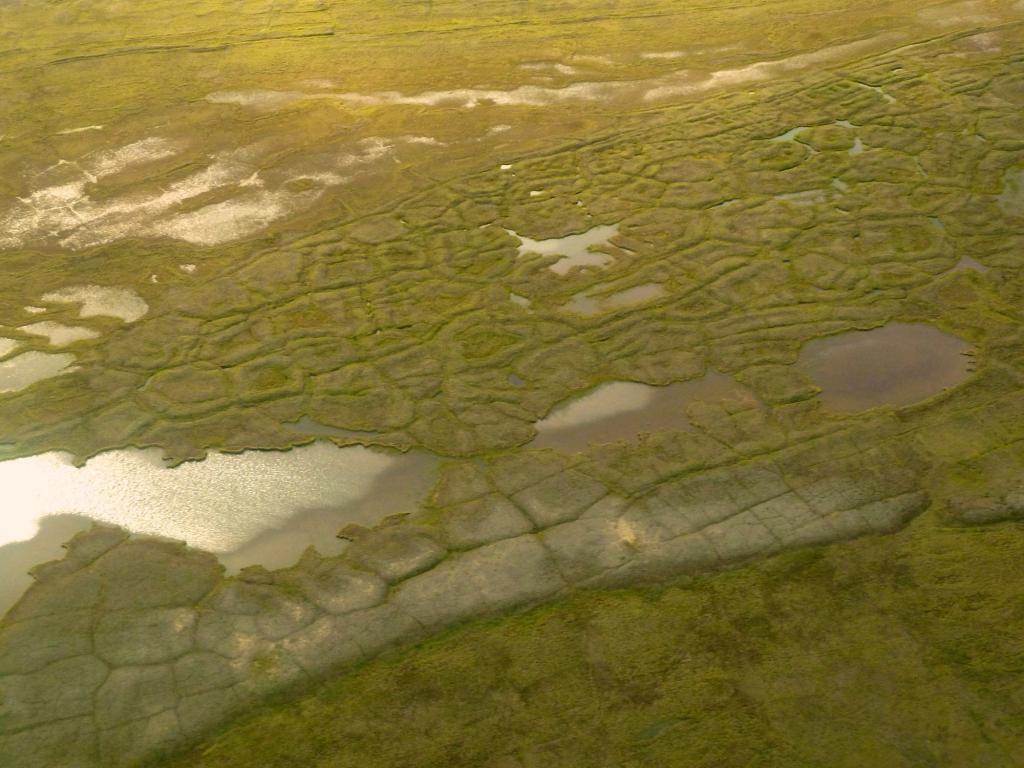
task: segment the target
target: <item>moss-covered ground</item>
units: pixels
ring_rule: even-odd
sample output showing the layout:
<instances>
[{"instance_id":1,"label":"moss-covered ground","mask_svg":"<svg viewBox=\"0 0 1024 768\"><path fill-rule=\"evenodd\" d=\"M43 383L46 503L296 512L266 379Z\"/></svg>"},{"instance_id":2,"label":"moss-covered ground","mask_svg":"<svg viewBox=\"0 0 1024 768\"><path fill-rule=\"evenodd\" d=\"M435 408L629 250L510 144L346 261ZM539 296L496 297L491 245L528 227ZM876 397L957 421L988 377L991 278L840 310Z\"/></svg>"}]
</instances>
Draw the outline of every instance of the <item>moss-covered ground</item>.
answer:
<instances>
[{"instance_id":1,"label":"moss-covered ground","mask_svg":"<svg viewBox=\"0 0 1024 768\"><path fill-rule=\"evenodd\" d=\"M519 11L496 5L495 32L481 31L449 5L427 4L422 19L348 6L308 12L342 14L324 37L279 38L278 23L297 33L322 28L275 5L254 16L238 15L236 36L215 45L203 32L228 6L170 10L158 36L150 27L163 11L141 14L116 33L98 11L78 4L5 6L6 28L28 36L9 51L3 155L7 196L0 322L23 349L46 349L46 340L17 330L45 294L69 285L111 284L138 291L152 309L136 324L89 320L100 336L74 344L79 370L0 397L0 439L5 457L65 449L83 458L115 447L158 445L175 461L213 449L284 448L312 439L290 426L304 417L349 432L336 440L470 457L518 449L533 437L532 424L556 405L605 380L622 379L661 384L698 377L708 366L751 382L794 437L827 421L790 363L808 338L900 319L933 321L975 343L994 343L1016 319L1020 211L1004 188L1019 162L1019 29L998 2L964 19L948 7L938 27L921 8L897 17L870 4L793 3L759 13L757 36L732 5L703 8L692 25L665 5L631 16L612 4L588 23L585 47L557 30L579 27L582 5ZM608 267L554 274L547 259L519 257L509 229L539 240L604 224L619 224ZM581 290L620 291L651 282L664 287L662 299L585 317L564 309ZM387 103L387 96L466 89L489 94L474 102ZM549 96L567 86L589 82L627 86L601 98ZM550 104L501 103L524 86L547 90ZM994 270L986 275L947 273L965 253ZM51 306L46 318L75 324L74 307ZM813 10L835 20L834 35L805 20ZM58 23L74 33L55 42L36 38ZM572 68L572 73L522 68L537 62ZM386 94L382 103L351 101L350 94ZM166 81L169 51L175 52L176 78ZM449 46L445 31L474 45ZM804 125L791 142L772 139ZM203 50L181 53L184 38ZM132 39L156 42L143 53Z\"/></svg>"},{"instance_id":2,"label":"moss-covered ground","mask_svg":"<svg viewBox=\"0 0 1024 768\"><path fill-rule=\"evenodd\" d=\"M827 0L519 3L79 2L0 4L0 335L25 350L54 351L20 326L52 320L98 332L68 346L76 370L0 396L0 458L64 449L82 460L111 448L159 446L173 463L218 450L286 449L328 434L333 441L442 456L439 481L411 528L427 557L329 562L385 575L382 610L397 602L419 631L507 603L481 600L461 582L458 606L416 604L485 546L525 546L550 565L547 586L514 604L559 595L559 602L519 615L478 622L361 667L227 728L176 762L181 766L842 766L1009 766L1022 764L1020 523L998 521L1024 514L1023 315L1024 31L1021 0L908 3ZM794 361L810 339L897 322L929 323L972 344L975 366L961 386L910 407L832 413ZM5 672L25 694L7 696L9 754L30 755L32 735L79 728L81 764L104 764L192 738L218 715L199 714L190 728L170 655L158 648L149 672L171 681L145 712L126 694L115 716L95 718L92 688L110 691L107 661L81 698L60 696L50 660ZM751 397L690 405L687 431L666 431L566 454L530 448L538 419L609 380L661 385L694 380L711 370L736 379ZM615 224L604 267L553 272L554 256L523 254L510 230L534 241L580 233ZM43 296L82 284L132 289L149 309L136 321L86 317ZM320 676L310 608L250 645L272 649L308 678ZM577 314L572 300L661 286L651 299ZM578 586L676 575L698 573L691 582L616 592L572 591ZM778 555L780 548L897 528L930 504L930 512L900 533ZM13 615L3 628L8 646L37 651L34 618ZM223 652L202 648L259 679L264 657ZM306 598L281 592L287 573L254 575L287 606ZM64 611L60 582L50 580L35 592ZM211 613L198 592L179 607L191 617ZM216 596L249 586L217 576ZM107 610L98 587L86 612ZM67 564L84 583L93 565ZM91 648L91 624L73 638ZM324 618L342 632L348 615ZM956 269L965 256L984 269Z\"/></svg>"},{"instance_id":3,"label":"moss-covered ground","mask_svg":"<svg viewBox=\"0 0 1024 768\"><path fill-rule=\"evenodd\" d=\"M210 737L182 757L158 764L170 768L486 766L490 768L659 766L721 768L728 766L830 767L1015 766L1024 764L1024 697L1020 679L1024 662L1024 596L1014 575L1024 554L1024 531L1018 522L978 529L946 528L927 515L899 534L792 552L743 568L665 586L606 592L583 592L556 604L505 618L470 623L422 645L385 656L294 699L270 705Z\"/></svg>"}]
</instances>

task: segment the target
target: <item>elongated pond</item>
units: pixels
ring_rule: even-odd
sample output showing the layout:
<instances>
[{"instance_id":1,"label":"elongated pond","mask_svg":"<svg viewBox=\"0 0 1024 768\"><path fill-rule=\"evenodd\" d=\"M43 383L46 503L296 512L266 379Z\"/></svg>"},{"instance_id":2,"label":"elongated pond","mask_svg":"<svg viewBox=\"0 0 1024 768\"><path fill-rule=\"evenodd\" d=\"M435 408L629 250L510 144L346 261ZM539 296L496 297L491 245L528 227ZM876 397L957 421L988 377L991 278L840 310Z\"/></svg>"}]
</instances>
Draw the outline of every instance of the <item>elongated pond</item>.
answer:
<instances>
[{"instance_id":1,"label":"elongated pond","mask_svg":"<svg viewBox=\"0 0 1024 768\"><path fill-rule=\"evenodd\" d=\"M560 407L536 424L538 434L533 443L533 447L545 447L568 451L582 450L589 445L634 440L642 434L669 431L684 431L692 428L686 412L688 405L697 401L716 402L727 400L749 400L753 395L728 376L715 372L710 372L702 378L661 387L632 382L612 382L601 385L583 396Z\"/></svg>"},{"instance_id":2,"label":"elongated pond","mask_svg":"<svg viewBox=\"0 0 1024 768\"><path fill-rule=\"evenodd\" d=\"M414 511L433 483L436 460L424 454L393 455L356 446L342 448L324 441L282 452L250 451L237 454L211 454L207 459L170 468L162 464L160 450L119 450L101 454L76 468L66 454L52 453L0 462L0 487L5 495L4 516L0 523L0 550L36 550L44 556L33 562L60 555L56 541L93 520L122 526L133 532L183 540L191 545L217 554L231 571L254 563L273 568L292 565L311 544L325 554L337 552L345 545L334 534L347 523L371 525L392 514ZM0 594L0 612L13 591L19 593L29 584L21 557L0 557L0 574L8 585ZM35 540L35 546L11 544Z\"/></svg>"}]
</instances>

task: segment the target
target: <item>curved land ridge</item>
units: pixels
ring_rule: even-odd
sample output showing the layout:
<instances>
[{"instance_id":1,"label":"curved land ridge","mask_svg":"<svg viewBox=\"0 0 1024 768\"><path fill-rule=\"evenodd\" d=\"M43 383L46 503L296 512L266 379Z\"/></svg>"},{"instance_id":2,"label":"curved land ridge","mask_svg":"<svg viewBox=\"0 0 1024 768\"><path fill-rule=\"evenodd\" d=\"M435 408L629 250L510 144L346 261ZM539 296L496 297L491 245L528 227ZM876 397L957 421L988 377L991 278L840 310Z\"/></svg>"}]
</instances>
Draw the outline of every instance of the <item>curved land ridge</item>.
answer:
<instances>
[{"instance_id":1,"label":"curved land ridge","mask_svg":"<svg viewBox=\"0 0 1024 768\"><path fill-rule=\"evenodd\" d=\"M65 558L36 568L36 582L0 623L0 762L17 768L133 765L190 742L252 704L466 619L550 600L580 587L628 584L723 568L786 549L896 530L931 505L947 522L981 524L1021 515L1024 423L1020 202L1013 191L1024 148L1020 24L948 35L787 82L760 83L756 100L735 92L630 118L621 136L573 144L492 170L429 185L388 211L270 244L240 266L236 253L200 260L201 280L184 272L143 294L151 313L75 346L78 369L0 399L8 455L67 448L83 458L113 447L159 445L174 460L200 457L210 449L285 448L314 439L293 426L306 417L338 430L335 442L432 451L446 458L437 484L420 514L371 529L346 530L353 543L337 558L308 553L295 567L279 571L251 568L229 579L213 555L103 527L76 536ZM823 411L814 386L792 365L801 346L815 337L881 326L892 321L936 324L975 345L979 367L965 384L914 407L841 414ZM659 385L696 378L710 368L733 377L755 394L748 402L695 403L688 413L692 431L657 433L568 455L527 447L537 422L559 404L605 380L627 380ZM550 259L519 255L509 229L539 240L618 223L619 231L603 268L553 274ZM660 299L587 317L562 311L575 294L612 294L651 282L667 287ZM137 255L131 246L107 246L114 272ZM48 290L18 261L26 276L22 304ZM989 271L955 268L966 254Z\"/></svg>"},{"instance_id":2,"label":"curved land ridge","mask_svg":"<svg viewBox=\"0 0 1024 768\"><path fill-rule=\"evenodd\" d=\"M877 429L831 436L763 458L671 479L629 501L554 454L534 456L480 472L465 464L452 465L435 491L430 513L371 529L346 529L353 543L341 557L323 558L311 549L294 568L272 572L256 566L228 579L214 556L175 543L129 536L126 531L101 525L72 539L65 558L34 569L36 583L5 618L0 629L0 678L4 733L0 752L11 766L130 765L191 741L265 697L316 680L337 668L369 659L393 645L410 643L464 620L550 600L575 587L623 585L720 568L789 548L896 530L930 504L921 482L931 474L925 450L908 448L906 424L892 424L888 442L860 452L850 446L879 438ZM994 482L980 498L962 494L945 502L952 520L964 523L994 522L1024 514L1020 474L1011 468L1000 491ZM1005 471L1010 459L1019 467L1019 447L986 456Z\"/></svg>"}]
</instances>

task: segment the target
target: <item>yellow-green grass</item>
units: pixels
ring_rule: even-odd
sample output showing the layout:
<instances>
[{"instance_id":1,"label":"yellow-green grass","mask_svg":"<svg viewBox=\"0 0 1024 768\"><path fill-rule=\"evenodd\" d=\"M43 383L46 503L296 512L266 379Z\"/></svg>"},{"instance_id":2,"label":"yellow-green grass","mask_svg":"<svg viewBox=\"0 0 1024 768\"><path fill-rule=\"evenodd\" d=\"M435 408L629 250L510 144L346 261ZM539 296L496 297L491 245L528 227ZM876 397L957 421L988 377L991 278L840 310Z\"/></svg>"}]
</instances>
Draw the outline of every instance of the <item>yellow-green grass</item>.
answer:
<instances>
[{"instance_id":1,"label":"yellow-green grass","mask_svg":"<svg viewBox=\"0 0 1024 768\"><path fill-rule=\"evenodd\" d=\"M1018 766L1024 753L1024 599L1015 576L1024 552L1023 524L1009 523L980 528L949 528L927 515L899 534L791 552L760 563L683 582L631 590L582 592L560 602L517 615L467 624L414 648L398 651L334 678L302 696L273 703L208 738L191 751L159 764L163 768L280 768L473 766L520 767L658 766L722 768L728 766L827 767Z\"/></svg>"}]
</instances>

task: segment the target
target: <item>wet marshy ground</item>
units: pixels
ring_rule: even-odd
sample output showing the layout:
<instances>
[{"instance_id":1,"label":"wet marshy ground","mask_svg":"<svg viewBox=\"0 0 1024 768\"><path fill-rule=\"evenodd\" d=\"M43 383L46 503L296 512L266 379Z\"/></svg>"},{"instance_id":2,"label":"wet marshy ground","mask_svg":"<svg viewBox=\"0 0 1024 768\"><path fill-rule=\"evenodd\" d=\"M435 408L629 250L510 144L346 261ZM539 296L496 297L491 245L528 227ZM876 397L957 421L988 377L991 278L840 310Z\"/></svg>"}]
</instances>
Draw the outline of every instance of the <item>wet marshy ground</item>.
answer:
<instances>
[{"instance_id":1,"label":"wet marshy ground","mask_svg":"<svg viewBox=\"0 0 1024 768\"><path fill-rule=\"evenodd\" d=\"M836 411L858 411L885 405L906 406L928 399L964 381L972 368L971 343L929 325L916 323L892 323L869 331L855 331L810 341L803 349L797 365L821 390L820 396L825 406Z\"/></svg>"},{"instance_id":2,"label":"wet marshy ground","mask_svg":"<svg viewBox=\"0 0 1024 768\"><path fill-rule=\"evenodd\" d=\"M262 696L483 613L500 613L586 587L741 567L796 546L800 569L815 570L819 548L849 537L889 534L925 514L985 522L1017 515L1021 472L1020 321L1020 3L1016 0L889 7L858 0L812 14L802 0L696 9L656 0L642 10L597 8L584 23L577 0L523 15L521 3L488 3L486 20L460 1L397 6L326 2L304 10L147 1L114 26L112 5L3 4L0 28L16 30L0 68L12 79L0 146L0 457L4 510L0 559L21 575L92 518L126 527L81 535L0 626L0 764L114 766L196 737ZM334 536L345 523L361 524L348 544ZM387 55L388 66L366 67L366 50ZM791 571L769 590L784 599Z\"/></svg>"},{"instance_id":3,"label":"wet marshy ground","mask_svg":"<svg viewBox=\"0 0 1024 768\"><path fill-rule=\"evenodd\" d=\"M592 391L558 408L536 425L538 434L532 445L538 448L554 448L565 451L578 451L595 444L634 441L643 433L685 431L692 428L686 412L687 406L695 402L750 401L751 394L731 378L714 371L696 380L659 387L629 382L614 382L600 385Z\"/></svg>"}]
</instances>

